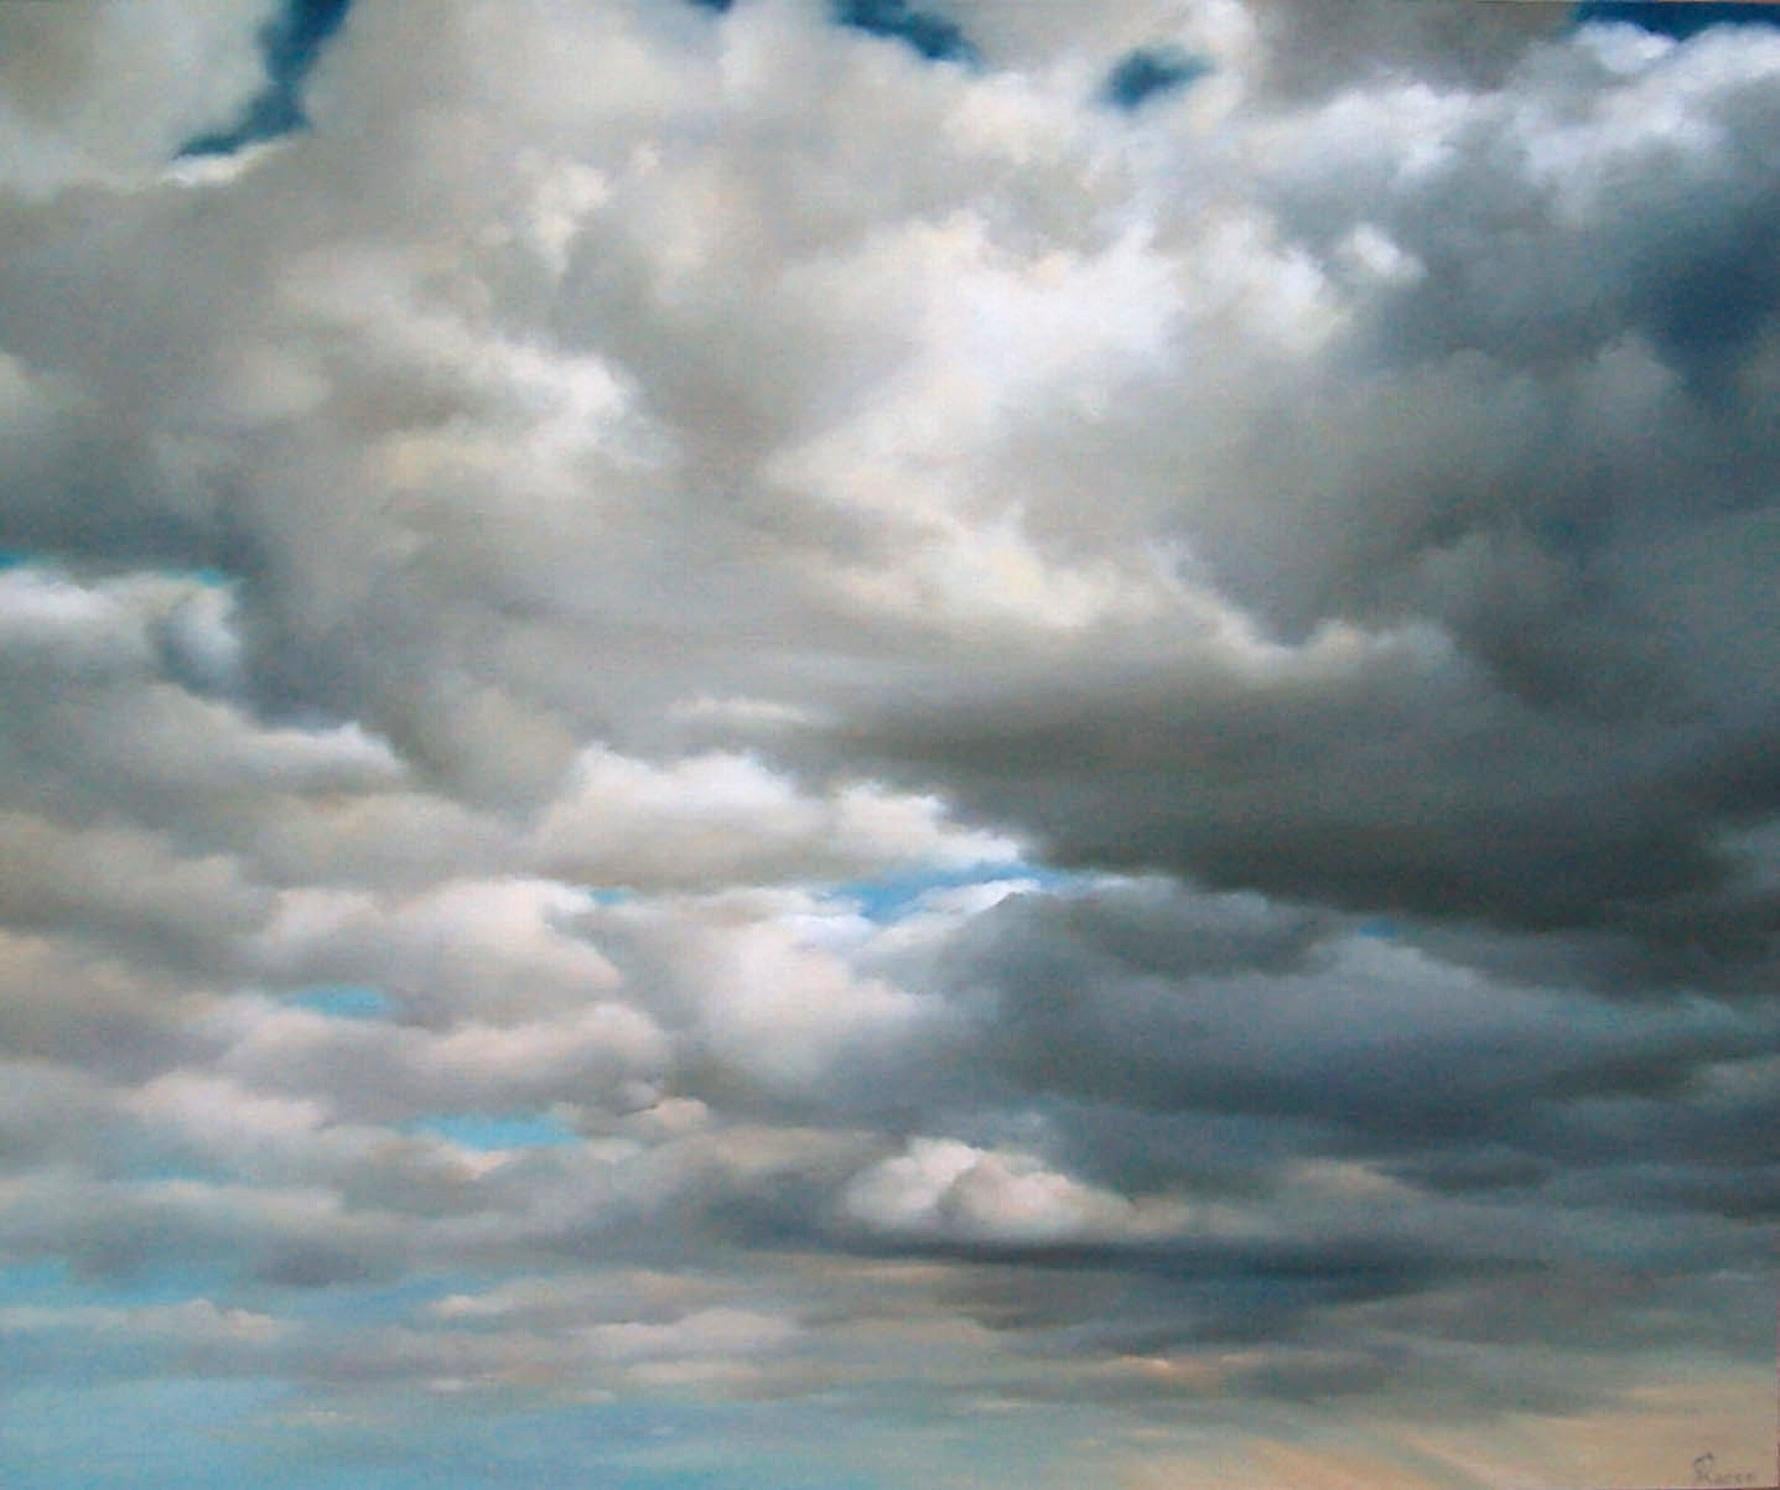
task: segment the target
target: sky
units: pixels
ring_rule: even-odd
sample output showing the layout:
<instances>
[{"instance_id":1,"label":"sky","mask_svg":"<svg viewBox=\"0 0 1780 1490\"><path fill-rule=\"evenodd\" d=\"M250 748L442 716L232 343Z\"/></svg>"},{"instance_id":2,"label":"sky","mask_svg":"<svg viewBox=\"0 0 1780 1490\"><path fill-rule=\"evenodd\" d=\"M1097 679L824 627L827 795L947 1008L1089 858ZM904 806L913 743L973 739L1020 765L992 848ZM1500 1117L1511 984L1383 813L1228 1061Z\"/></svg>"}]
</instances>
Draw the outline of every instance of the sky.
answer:
<instances>
[{"instance_id":1,"label":"sky","mask_svg":"<svg viewBox=\"0 0 1780 1490\"><path fill-rule=\"evenodd\" d=\"M69 0L0 6L0 1382L4 1490L1076 1490L1468 1490L1771 1481L1780 1228L1780 259L1780 33L1755 6L1340 0Z\"/></svg>"}]
</instances>

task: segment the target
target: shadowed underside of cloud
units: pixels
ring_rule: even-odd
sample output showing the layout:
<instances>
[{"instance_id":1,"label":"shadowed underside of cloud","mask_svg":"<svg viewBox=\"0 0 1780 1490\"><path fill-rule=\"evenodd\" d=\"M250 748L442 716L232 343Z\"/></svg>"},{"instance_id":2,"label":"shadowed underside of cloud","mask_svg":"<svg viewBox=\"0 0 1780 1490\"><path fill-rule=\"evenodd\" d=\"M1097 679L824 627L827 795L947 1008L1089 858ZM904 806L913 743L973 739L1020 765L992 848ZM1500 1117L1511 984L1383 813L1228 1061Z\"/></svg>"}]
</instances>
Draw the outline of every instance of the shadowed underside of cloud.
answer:
<instances>
[{"instance_id":1,"label":"shadowed underside of cloud","mask_svg":"<svg viewBox=\"0 0 1780 1490\"><path fill-rule=\"evenodd\" d=\"M0 1477L10 1486L546 1483L590 1487L1197 1485L1266 1465L1299 1483L1466 1487L1681 1474L1709 1426L1727 1466L1762 1432L1780 1120L1778 427L1780 35L1641 7L1133 0L1098 5L502 0L280 7L149 0L0 9L0 1092Z\"/></svg>"}]
</instances>

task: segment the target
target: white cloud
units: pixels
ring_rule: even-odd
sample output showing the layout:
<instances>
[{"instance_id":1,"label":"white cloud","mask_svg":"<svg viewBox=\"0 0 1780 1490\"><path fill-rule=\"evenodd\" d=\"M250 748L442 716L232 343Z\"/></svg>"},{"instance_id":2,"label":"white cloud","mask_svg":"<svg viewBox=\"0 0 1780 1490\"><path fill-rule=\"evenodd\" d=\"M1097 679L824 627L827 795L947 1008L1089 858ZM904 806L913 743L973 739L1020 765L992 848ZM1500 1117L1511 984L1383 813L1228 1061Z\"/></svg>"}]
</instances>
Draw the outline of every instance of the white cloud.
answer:
<instances>
[{"instance_id":1,"label":"white cloud","mask_svg":"<svg viewBox=\"0 0 1780 1490\"><path fill-rule=\"evenodd\" d=\"M953 866L1013 858L1016 846L1005 837L962 829L947 822L944 803L936 797L894 793L870 784L845 785L814 796L752 756L712 752L658 765L592 746L580 755L566 791L549 809L536 829L534 853L549 872L594 883L652 888L752 883L781 879L833 879L863 876L882 869L916 865Z\"/></svg>"},{"instance_id":2,"label":"white cloud","mask_svg":"<svg viewBox=\"0 0 1780 1490\"><path fill-rule=\"evenodd\" d=\"M1180 1230L1187 1219L1186 1208L1164 1202L1137 1203L1049 1168L1032 1154L981 1149L955 1140L921 1138L910 1140L904 1153L882 1161L852 1178L842 1195L842 1204L848 1217L893 1236L1006 1244L1125 1241L1162 1238Z\"/></svg>"}]
</instances>

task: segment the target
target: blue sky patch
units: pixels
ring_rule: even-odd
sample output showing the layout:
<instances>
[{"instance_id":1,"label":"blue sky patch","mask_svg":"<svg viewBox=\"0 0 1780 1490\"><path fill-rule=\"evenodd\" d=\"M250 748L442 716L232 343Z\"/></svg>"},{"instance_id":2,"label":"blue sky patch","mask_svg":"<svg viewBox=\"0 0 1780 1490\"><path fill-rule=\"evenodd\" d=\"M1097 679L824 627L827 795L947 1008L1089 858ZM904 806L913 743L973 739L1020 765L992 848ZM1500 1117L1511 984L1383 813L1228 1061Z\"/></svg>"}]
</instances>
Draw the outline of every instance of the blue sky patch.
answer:
<instances>
[{"instance_id":1,"label":"blue sky patch","mask_svg":"<svg viewBox=\"0 0 1780 1490\"><path fill-rule=\"evenodd\" d=\"M68 1286L68 1269L60 1260L39 1260L0 1267L0 1305L53 1302Z\"/></svg>"},{"instance_id":2,"label":"blue sky patch","mask_svg":"<svg viewBox=\"0 0 1780 1490\"><path fill-rule=\"evenodd\" d=\"M970 62L978 59L978 51L955 21L936 12L914 8L905 0L833 0L833 13L839 24L874 35L899 40L929 60Z\"/></svg>"},{"instance_id":3,"label":"blue sky patch","mask_svg":"<svg viewBox=\"0 0 1780 1490\"><path fill-rule=\"evenodd\" d=\"M235 1440L231 1430L249 1413L265 1408L288 1393L288 1386L273 1382L157 1380L69 1383L53 1379L21 1386L0 1418L0 1464L4 1464L6 1490L174 1490L271 1483L259 1473L253 1446Z\"/></svg>"},{"instance_id":4,"label":"blue sky patch","mask_svg":"<svg viewBox=\"0 0 1780 1490\"><path fill-rule=\"evenodd\" d=\"M1163 45L1137 49L1124 56L1109 74L1103 88L1103 95L1107 102L1126 111L1135 111L1153 98L1183 89L1210 71L1209 64L1174 46Z\"/></svg>"},{"instance_id":5,"label":"blue sky patch","mask_svg":"<svg viewBox=\"0 0 1780 1490\"><path fill-rule=\"evenodd\" d=\"M22 1383L0 1418L0 1456L7 1490L386 1490L506 1490L515 1485L548 1485L563 1490L879 1490L880 1480L824 1461L820 1452L788 1460L782 1444L820 1445L833 1420L796 1405L779 1404L743 1409L670 1402L557 1405L545 1410L511 1411L482 1399L476 1411L363 1387L338 1399L304 1393L285 1382L208 1380Z\"/></svg>"},{"instance_id":6,"label":"blue sky patch","mask_svg":"<svg viewBox=\"0 0 1780 1490\"><path fill-rule=\"evenodd\" d=\"M564 1146L578 1142L578 1135L553 1116L539 1111L517 1111L506 1113L439 1114L415 1119L404 1125L408 1131L434 1134L466 1148L483 1151Z\"/></svg>"},{"instance_id":7,"label":"blue sky patch","mask_svg":"<svg viewBox=\"0 0 1780 1490\"><path fill-rule=\"evenodd\" d=\"M343 1018L372 1019L388 1017L393 1007L388 997L376 988L362 985L317 985L289 996L289 1003L332 1017Z\"/></svg>"},{"instance_id":8,"label":"blue sky patch","mask_svg":"<svg viewBox=\"0 0 1780 1490\"><path fill-rule=\"evenodd\" d=\"M284 10L261 31L260 44L268 81L227 128L199 135L180 149L181 156L228 155L252 143L274 138L306 126L308 121L302 105L302 86L324 48L344 20L352 0L287 0Z\"/></svg>"},{"instance_id":9,"label":"blue sky patch","mask_svg":"<svg viewBox=\"0 0 1780 1490\"><path fill-rule=\"evenodd\" d=\"M936 61L975 62L980 57L977 49L957 22L936 11L918 8L905 0L829 0L832 18L844 27L903 42L925 58ZM697 7L720 15L730 12L737 0L688 0Z\"/></svg>"},{"instance_id":10,"label":"blue sky patch","mask_svg":"<svg viewBox=\"0 0 1780 1490\"><path fill-rule=\"evenodd\" d=\"M1650 32L1684 40L1714 26L1730 24L1780 25L1780 7L1771 4L1732 3L1728 0L1694 0L1690 3L1678 3L1674 0L1582 0L1575 12L1576 23L1603 22L1620 22L1632 24Z\"/></svg>"},{"instance_id":11,"label":"blue sky patch","mask_svg":"<svg viewBox=\"0 0 1780 1490\"><path fill-rule=\"evenodd\" d=\"M201 585L211 588L223 588L233 583L233 577L225 571L212 566L198 566L193 568L170 570L171 574L191 580Z\"/></svg>"},{"instance_id":12,"label":"blue sky patch","mask_svg":"<svg viewBox=\"0 0 1780 1490\"><path fill-rule=\"evenodd\" d=\"M438 1300L456 1294L472 1294L484 1291L500 1282L500 1276L466 1271L449 1271L412 1276L398 1283L342 1284L323 1289L296 1289L279 1300L278 1315L299 1322L395 1323L413 1318Z\"/></svg>"},{"instance_id":13,"label":"blue sky patch","mask_svg":"<svg viewBox=\"0 0 1780 1490\"><path fill-rule=\"evenodd\" d=\"M628 887L603 886L605 887L582 887L584 893L592 904L608 907L621 906L636 899L636 892Z\"/></svg>"},{"instance_id":14,"label":"blue sky patch","mask_svg":"<svg viewBox=\"0 0 1780 1490\"><path fill-rule=\"evenodd\" d=\"M0 1306L26 1304L47 1307L69 1307L77 1305L128 1308L180 1303L199 1298L217 1299L226 1280L221 1273L195 1266L166 1266L126 1277L93 1278L75 1274L61 1259L43 1259L0 1267Z\"/></svg>"},{"instance_id":15,"label":"blue sky patch","mask_svg":"<svg viewBox=\"0 0 1780 1490\"><path fill-rule=\"evenodd\" d=\"M976 865L954 870L922 870L839 883L825 888L828 894L856 901L870 920L887 923L900 919L916 910L922 897L933 891L1014 880L1031 880L1049 891L1084 877L1067 872L1024 862Z\"/></svg>"}]
</instances>

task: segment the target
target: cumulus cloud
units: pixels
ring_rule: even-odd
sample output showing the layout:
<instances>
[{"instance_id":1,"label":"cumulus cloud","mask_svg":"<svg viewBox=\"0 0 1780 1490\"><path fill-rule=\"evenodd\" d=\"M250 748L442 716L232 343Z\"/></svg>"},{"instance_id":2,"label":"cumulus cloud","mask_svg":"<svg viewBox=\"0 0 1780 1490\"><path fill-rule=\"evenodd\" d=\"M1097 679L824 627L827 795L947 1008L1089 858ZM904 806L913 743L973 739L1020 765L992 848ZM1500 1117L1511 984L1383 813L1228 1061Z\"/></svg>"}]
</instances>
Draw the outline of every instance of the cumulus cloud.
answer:
<instances>
[{"instance_id":1,"label":"cumulus cloud","mask_svg":"<svg viewBox=\"0 0 1780 1490\"><path fill-rule=\"evenodd\" d=\"M1612 1423L1674 1361L1735 1391L1767 1346L1755 1303L1780 1204L1769 1140L1776 1112L1775 399L1778 31L1704 26L1683 39L1540 6L1204 0L1070 4L460 0L319 10L151 0L0 8L0 783L0 1332L21 1351L0 1392L235 1378L294 1386L290 1414L238 1417L215 1443L277 1443L320 1486L334 1455L417 1452L508 1411L640 1414L686 1441L612 1461L628 1478L732 1466L746 1400L771 1481L986 1483L947 1443L966 1413L1004 1481L1042 1449L1080 1483L1230 1462L1297 1434L1360 1474L1479 1486L1531 1455L1525 1422Z\"/></svg>"},{"instance_id":2,"label":"cumulus cloud","mask_svg":"<svg viewBox=\"0 0 1780 1490\"><path fill-rule=\"evenodd\" d=\"M849 1217L890 1235L949 1237L988 1243L1039 1243L1114 1239L1167 1230L1170 1218L1177 1227L1183 1218L1142 1214L1122 1197L1084 1185L1024 1154L988 1152L956 1141L917 1139L901 1155L885 1160L854 1177L843 1193L842 1204Z\"/></svg>"},{"instance_id":3,"label":"cumulus cloud","mask_svg":"<svg viewBox=\"0 0 1780 1490\"><path fill-rule=\"evenodd\" d=\"M843 879L910 864L950 867L1014 858L1015 846L1009 839L952 828L939 798L890 794L870 784L841 787L816 800L800 794L793 783L746 755L710 752L659 766L596 747L581 754L567 789L551 806L536 829L535 851L542 866L561 877L598 883L659 888L680 885L769 882L780 877Z\"/></svg>"}]
</instances>

